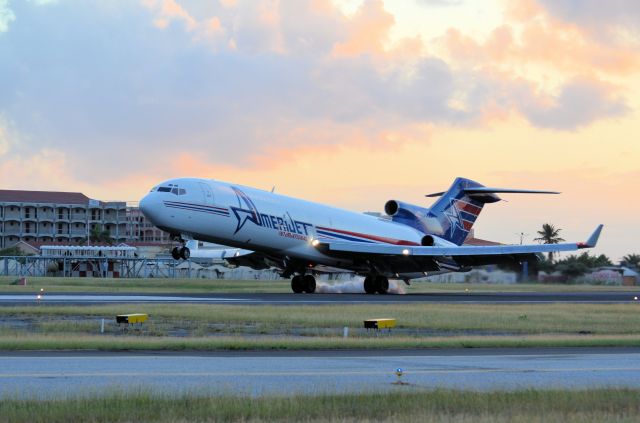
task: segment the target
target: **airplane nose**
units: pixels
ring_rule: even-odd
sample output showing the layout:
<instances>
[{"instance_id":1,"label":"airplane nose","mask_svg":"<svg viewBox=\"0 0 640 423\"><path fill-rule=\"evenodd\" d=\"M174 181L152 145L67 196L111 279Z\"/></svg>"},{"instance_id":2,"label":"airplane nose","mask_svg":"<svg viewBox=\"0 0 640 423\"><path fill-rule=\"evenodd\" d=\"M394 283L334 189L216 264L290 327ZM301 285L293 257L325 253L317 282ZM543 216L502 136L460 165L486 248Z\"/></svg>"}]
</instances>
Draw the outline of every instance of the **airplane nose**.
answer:
<instances>
[{"instance_id":1,"label":"airplane nose","mask_svg":"<svg viewBox=\"0 0 640 423\"><path fill-rule=\"evenodd\" d=\"M142 198L139 202L139 208L142 212L142 213L146 215L148 210L149 210L149 204L150 200L149 199L149 195L147 194L146 196Z\"/></svg>"},{"instance_id":2,"label":"airplane nose","mask_svg":"<svg viewBox=\"0 0 640 423\"><path fill-rule=\"evenodd\" d=\"M150 193L141 199L139 203L139 207L144 216L153 223L156 223L157 219L159 201L158 200L154 193Z\"/></svg>"}]
</instances>

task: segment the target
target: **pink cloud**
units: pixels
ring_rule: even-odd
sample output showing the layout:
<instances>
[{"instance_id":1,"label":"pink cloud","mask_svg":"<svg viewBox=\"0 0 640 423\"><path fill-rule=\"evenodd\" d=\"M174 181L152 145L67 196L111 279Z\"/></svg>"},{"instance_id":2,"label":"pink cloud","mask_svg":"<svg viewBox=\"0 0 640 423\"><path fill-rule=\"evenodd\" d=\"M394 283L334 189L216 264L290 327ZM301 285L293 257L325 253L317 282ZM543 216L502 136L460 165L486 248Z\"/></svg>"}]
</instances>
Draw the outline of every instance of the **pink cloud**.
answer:
<instances>
[{"instance_id":1,"label":"pink cloud","mask_svg":"<svg viewBox=\"0 0 640 423\"><path fill-rule=\"evenodd\" d=\"M456 61L461 61L478 66L504 65L509 66L520 65L541 64L570 73L590 74L595 71L608 75L628 75L640 70L640 52L626 47L605 45L595 42L580 28L574 25L564 24L547 19L539 19L540 14L536 12L536 18L524 21L518 35L511 25L504 25L495 29L485 42L480 42L456 29L450 29L443 38L448 51Z\"/></svg>"},{"instance_id":2,"label":"pink cloud","mask_svg":"<svg viewBox=\"0 0 640 423\"><path fill-rule=\"evenodd\" d=\"M192 31L196 28L197 24L196 20L175 0L141 0L144 6L155 11L158 17L153 21L158 27L163 29L167 27L172 20L178 20L184 23L188 31Z\"/></svg>"},{"instance_id":3,"label":"pink cloud","mask_svg":"<svg viewBox=\"0 0 640 423\"><path fill-rule=\"evenodd\" d=\"M338 57L343 56L351 56L368 53L371 54L383 54L385 49L385 43L388 42L389 32L395 23L395 17L384 9L384 3L380 0L363 2L359 9L349 20L347 39L338 42L334 45L333 54Z\"/></svg>"}]
</instances>

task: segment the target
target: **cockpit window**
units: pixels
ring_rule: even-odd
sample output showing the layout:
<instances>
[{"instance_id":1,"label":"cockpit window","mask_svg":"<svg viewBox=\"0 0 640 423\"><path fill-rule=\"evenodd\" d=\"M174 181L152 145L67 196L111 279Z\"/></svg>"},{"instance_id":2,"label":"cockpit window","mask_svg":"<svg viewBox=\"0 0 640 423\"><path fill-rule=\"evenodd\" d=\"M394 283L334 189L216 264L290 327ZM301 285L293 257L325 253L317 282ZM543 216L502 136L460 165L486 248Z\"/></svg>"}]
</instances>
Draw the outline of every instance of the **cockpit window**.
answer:
<instances>
[{"instance_id":1,"label":"cockpit window","mask_svg":"<svg viewBox=\"0 0 640 423\"><path fill-rule=\"evenodd\" d=\"M169 192L175 195L186 195L186 190L182 188L179 188L178 185L173 184L169 184L169 186L162 186L157 188L158 193L159 192ZM154 190L156 190L155 187Z\"/></svg>"}]
</instances>

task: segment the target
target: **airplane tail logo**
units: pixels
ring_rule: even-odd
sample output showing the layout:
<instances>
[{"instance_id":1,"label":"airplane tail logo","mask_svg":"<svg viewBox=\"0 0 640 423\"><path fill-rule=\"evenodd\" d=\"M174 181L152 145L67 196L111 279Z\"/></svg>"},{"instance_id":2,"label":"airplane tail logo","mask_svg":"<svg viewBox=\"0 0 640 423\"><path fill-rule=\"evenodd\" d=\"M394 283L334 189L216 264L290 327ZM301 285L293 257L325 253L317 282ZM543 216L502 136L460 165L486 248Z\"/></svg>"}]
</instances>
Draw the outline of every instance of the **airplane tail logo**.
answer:
<instances>
[{"instance_id":1,"label":"airplane tail logo","mask_svg":"<svg viewBox=\"0 0 640 423\"><path fill-rule=\"evenodd\" d=\"M449 189L434 203L429 212L430 217L436 218L440 222L443 232L440 236L445 239L458 245L462 245L483 208L484 204L491 202L499 201L499 197L489 193L484 195L468 194L466 190L470 189L484 187L475 181L463 178L457 178Z\"/></svg>"},{"instance_id":2,"label":"airplane tail logo","mask_svg":"<svg viewBox=\"0 0 640 423\"><path fill-rule=\"evenodd\" d=\"M429 217L435 219L439 222L440 229L438 235L460 246L464 241L485 204L502 200L496 193L552 194L560 194L554 191L486 187L474 181L458 177L448 191L427 195L427 197L440 197L429 210Z\"/></svg>"}]
</instances>

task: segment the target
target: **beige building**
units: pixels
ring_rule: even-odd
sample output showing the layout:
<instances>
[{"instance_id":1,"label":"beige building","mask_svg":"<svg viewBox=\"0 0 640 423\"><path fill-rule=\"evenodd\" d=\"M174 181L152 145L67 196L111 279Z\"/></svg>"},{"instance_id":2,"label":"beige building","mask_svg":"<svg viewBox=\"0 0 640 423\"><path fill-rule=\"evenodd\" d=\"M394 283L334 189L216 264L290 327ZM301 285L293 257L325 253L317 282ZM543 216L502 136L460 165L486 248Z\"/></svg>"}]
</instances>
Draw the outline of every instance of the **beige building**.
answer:
<instances>
[{"instance_id":1,"label":"beige building","mask_svg":"<svg viewBox=\"0 0 640 423\"><path fill-rule=\"evenodd\" d=\"M127 241L131 241L147 243L171 243L170 235L168 233L161 230L148 221L138 207L127 207Z\"/></svg>"},{"instance_id":2,"label":"beige building","mask_svg":"<svg viewBox=\"0 0 640 423\"><path fill-rule=\"evenodd\" d=\"M106 202L91 199L81 193L66 192L9 190L0 190L0 248L10 247L21 241L36 245L49 244L85 244L92 229L97 226L103 230L108 230L115 242L140 241L169 242L169 236L148 223L137 207L127 207L127 203L118 201Z\"/></svg>"}]
</instances>

